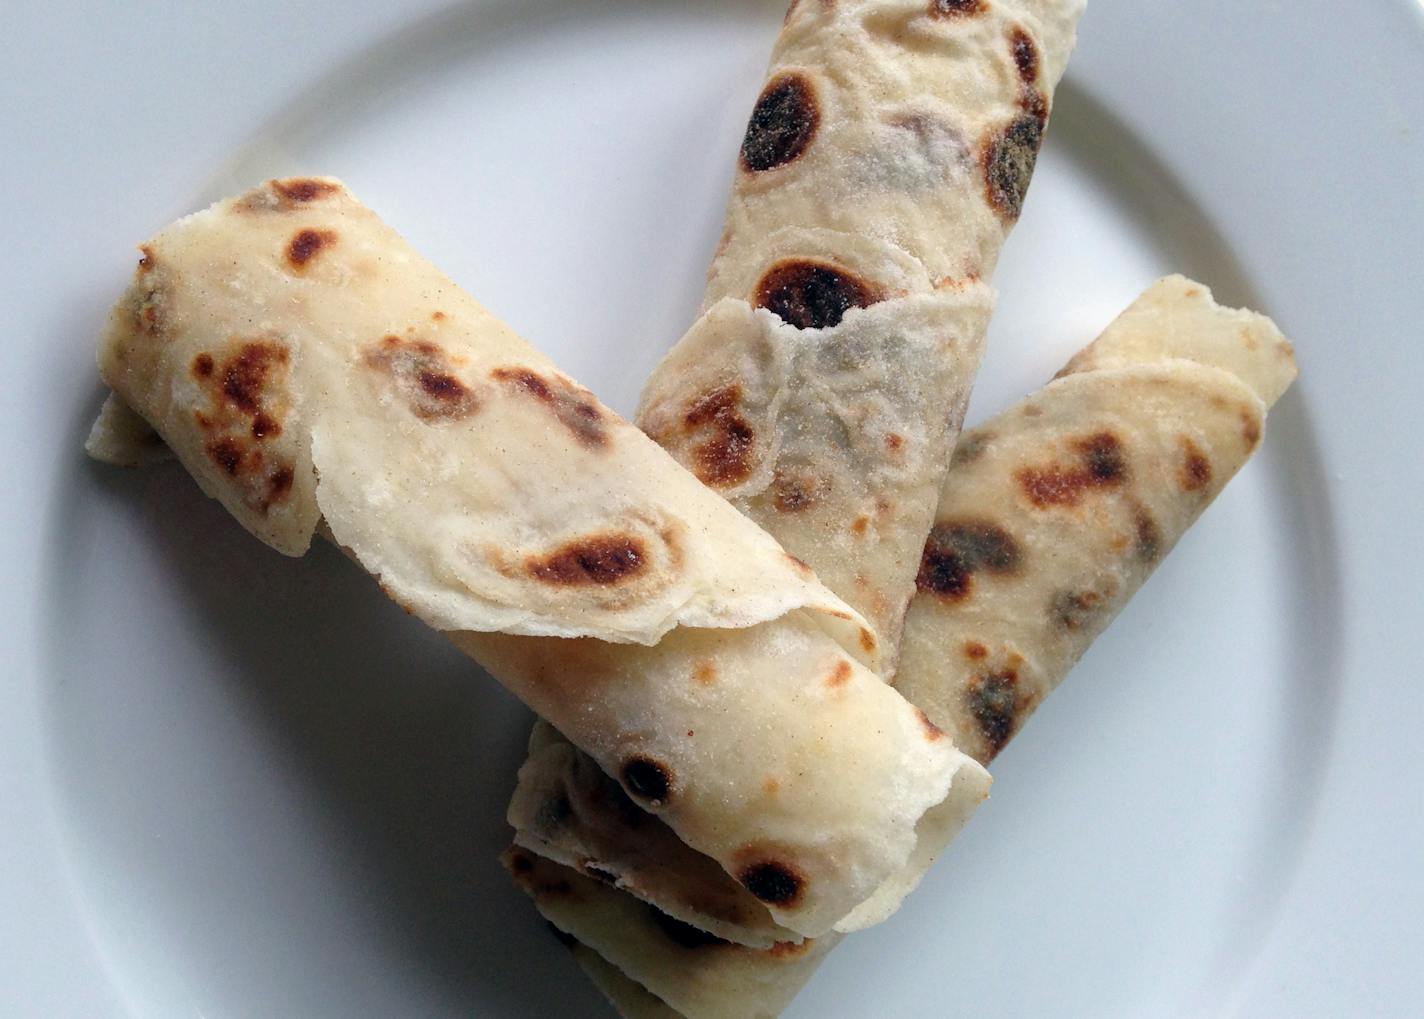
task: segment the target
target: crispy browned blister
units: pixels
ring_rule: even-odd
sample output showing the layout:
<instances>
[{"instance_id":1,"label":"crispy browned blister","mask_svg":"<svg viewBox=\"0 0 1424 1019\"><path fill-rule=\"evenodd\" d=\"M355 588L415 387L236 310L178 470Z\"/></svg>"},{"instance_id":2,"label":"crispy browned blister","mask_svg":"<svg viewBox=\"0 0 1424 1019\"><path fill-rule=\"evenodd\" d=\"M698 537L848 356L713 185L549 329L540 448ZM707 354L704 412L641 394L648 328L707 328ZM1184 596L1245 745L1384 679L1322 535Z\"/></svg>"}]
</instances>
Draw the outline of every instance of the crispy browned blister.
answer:
<instances>
[{"instance_id":1,"label":"crispy browned blister","mask_svg":"<svg viewBox=\"0 0 1424 1019\"><path fill-rule=\"evenodd\" d=\"M130 291L114 310L100 350L101 373L122 402L148 422L192 475L246 528L283 553L302 554L319 529L369 571L393 600L449 638L577 744L683 840L709 856L797 934L818 935L914 865L916 844L953 790L988 778L875 674L879 644L869 625L772 539L485 310L332 178L276 180L172 225L148 242ZM95 453L114 453L129 414L110 408L90 444ZM769 779L784 792L767 798Z\"/></svg>"}]
</instances>

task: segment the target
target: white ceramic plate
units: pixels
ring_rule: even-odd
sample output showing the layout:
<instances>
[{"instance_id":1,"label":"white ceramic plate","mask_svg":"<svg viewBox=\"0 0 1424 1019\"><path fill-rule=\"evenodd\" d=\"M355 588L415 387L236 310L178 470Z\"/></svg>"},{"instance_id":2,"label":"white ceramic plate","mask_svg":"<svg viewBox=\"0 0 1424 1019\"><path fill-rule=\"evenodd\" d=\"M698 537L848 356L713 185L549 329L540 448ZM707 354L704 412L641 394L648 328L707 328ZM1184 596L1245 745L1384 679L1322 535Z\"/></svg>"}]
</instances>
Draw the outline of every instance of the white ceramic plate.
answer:
<instances>
[{"instance_id":1,"label":"white ceramic plate","mask_svg":"<svg viewBox=\"0 0 1424 1019\"><path fill-rule=\"evenodd\" d=\"M507 0L445 10L438 2L263 2L222 5L19 3L0 41L6 218L0 667L0 1014L47 1016L609 1016L495 863L527 713L329 552L291 563L259 548L176 469L126 475L86 463L80 441L99 400L91 351L105 311L127 279L134 244L174 216L276 173L335 172L487 304L621 410L630 409L646 372L689 322L718 229L734 151L783 7L779 0ZM1155 276L1181 269L1274 316L1298 345L1304 378L1272 418L1265 448L997 766L996 797L896 920L846 944L788 1014L793 1017L1416 1015L1424 953L1424 756L1416 733L1424 708L1419 375L1424 371L1424 18L1413 0L1161 3L1093 0L1033 192L998 279L1003 299L975 408L979 417L1039 383Z\"/></svg>"}]
</instances>

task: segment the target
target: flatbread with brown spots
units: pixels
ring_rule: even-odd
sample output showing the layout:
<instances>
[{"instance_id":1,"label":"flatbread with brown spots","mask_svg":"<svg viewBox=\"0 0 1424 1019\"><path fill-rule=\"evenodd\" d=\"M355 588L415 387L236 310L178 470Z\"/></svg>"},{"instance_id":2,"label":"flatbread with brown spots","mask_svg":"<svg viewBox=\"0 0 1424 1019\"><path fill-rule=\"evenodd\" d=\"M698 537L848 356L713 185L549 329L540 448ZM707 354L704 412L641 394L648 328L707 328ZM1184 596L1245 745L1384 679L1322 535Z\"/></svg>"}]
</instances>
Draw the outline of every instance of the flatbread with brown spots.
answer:
<instances>
[{"instance_id":1,"label":"flatbread with brown spots","mask_svg":"<svg viewBox=\"0 0 1424 1019\"><path fill-rule=\"evenodd\" d=\"M1267 409L1288 389L1296 374L1291 348L1268 318L1217 306L1206 288L1176 275L1156 284L1071 362L1057 381L988 423L966 432L946 482L935 531L925 550L918 593L907 620L898 686L983 763L992 759L1134 594L1180 537L1260 444ZM516 803L545 803L545 824L516 824L560 845L578 844L589 851L582 863L610 876L605 898L630 889L703 929L713 926L687 905L726 900L726 877L669 857L686 882L679 884L639 854L659 845L656 831L609 831L604 811L595 837L585 838L584 804L547 814L579 764L573 751L561 762L566 770L522 772ZM603 971L598 980L615 1004L638 999L628 984L660 996L667 985L707 979L738 986L738 970L768 961L738 954L681 959L674 973L660 956L639 957L619 946L622 982ZM655 940L657 921L624 905L626 924L642 923L642 932L623 932L630 944ZM738 930L723 921L716 930L724 938L756 944L766 938L764 923ZM725 1012L714 999L685 1014L693 1019L733 1014L742 1003L733 989ZM585 935L580 906L564 906L560 926L577 939ZM809 974L788 970L773 999L788 1002Z\"/></svg>"},{"instance_id":2,"label":"flatbread with brown spots","mask_svg":"<svg viewBox=\"0 0 1424 1019\"><path fill-rule=\"evenodd\" d=\"M975 758L986 764L1006 745L1257 448L1267 411L1292 383L1297 372L1290 346L1265 316L1219 307L1205 287L1176 275L1154 285L1042 391L963 436L942 498L907 622L897 686Z\"/></svg>"},{"instance_id":3,"label":"flatbread with brown spots","mask_svg":"<svg viewBox=\"0 0 1424 1019\"><path fill-rule=\"evenodd\" d=\"M869 626L778 544L466 295L333 179L278 180L174 224L148 243L132 288L114 311L100 350L101 373L120 399L151 424L184 465L246 528L282 552L301 554L319 528L377 578L388 595L448 637L565 734L690 845L713 858L798 934L819 935L898 876L953 789L988 777L872 671L879 647Z\"/></svg>"},{"instance_id":4,"label":"flatbread with brown spots","mask_svg":"<svg viewBox=\"0 0 1424 1019\"><path fill-rule=\"evenodd\" d=\"M774 50L769 78L749 120L721 246L711 266L703 316L651 377L637 422L694 473L757 521L870 620L888 648L896 648L922 545L982 355L994 295L987 285L1006 236L1019 216L1060 78L1073 45L1083 0L998 0L966 6L919 0L818 0L793 4Z\"/></svg>"}]
</instances>

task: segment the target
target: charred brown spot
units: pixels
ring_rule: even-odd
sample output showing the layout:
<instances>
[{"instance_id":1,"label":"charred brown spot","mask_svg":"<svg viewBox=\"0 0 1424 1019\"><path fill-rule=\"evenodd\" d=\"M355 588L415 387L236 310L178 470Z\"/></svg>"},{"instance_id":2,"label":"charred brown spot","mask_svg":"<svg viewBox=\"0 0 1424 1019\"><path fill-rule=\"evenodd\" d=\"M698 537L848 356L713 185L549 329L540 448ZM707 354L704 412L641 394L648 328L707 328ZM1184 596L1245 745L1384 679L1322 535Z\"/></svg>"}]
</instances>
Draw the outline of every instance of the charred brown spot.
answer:
<instances>
[{"instance_id":1,"label":"charred brown spot","mask_svg":"<svg viewBox=\"0 0 1424 1019\"><path fill-rule=\"evenodd\" d=\"M1022 110L1041 124L1046 126L1049 116L1050 109L1048 98L1041 89L1025 87L1020 94L1019 104Z\"/></svg>"},{"instance_id":2,"label":"charred brown spot","mask_svg":"<svg viewBox=\"0 0 1424 1019\"><path fill-rule=\"evenodd\" d=\"M988 4L983 0L931 0L928 11L929 15L933 18L951 18L973 16L985 13L988 9Z\"/></svg>"},{"instance_id":3,"label":"charred brown spot","mask_svg":"<svg viewBox=\"0 0 1424 1019\"><path fill-rule=\"evenodd\" d=\"M756 307L767 309L797 329L820 329L837 326L851 308L866 308L884 298L878 289L846 270L828 262L805 259L788 259L775 264L763 275L756 288L754 302Z\"/></svg>"},{"instance_id":4,"label":"charred brown spot","mask_svg":"<svg viewBox=\"0 0 1424 1019\"><path fill-rule=\"evenodd\" d=\"M1048 97L1038 85L1041 62L1037 45L1031 36L1021 27L1016 26L1010 34L1010 52L1020 79L1019 105L1024 112L1037 121L1041 127L1046 125L1049 113Z\"/></svg>"},{"instance_id":5,"label":"charred brown spot","mask_svg":"<svg viewBox=\"0 0 1424 1019\"><path fill-rule=\"evenodd\" d=\"M252 437L259 440L275 438L281 435L282 429L280 423L266 413L258 412L253 419L251 430Z\"/></svg>"},{"instance_id":6,"label":"charred brown spot","mask_svg":"<svg viewBox=\"0 0 1424 1019\"><path fill-rule=\"evenodd\" d=\"M877 645L877 641L874 633L867 629L861 628L859 632L859 642L862 650L868 654L873 653L876 649Z\"/></svg>"},{"instance_id":7,"label":"charred brown spot","mask_svg":"<svg viewBox=\"0 0 1424 1019\"><path fill-rule=\"evenodd\" d=\"M976 642L970 642L965 645L964 650L967 657L972 660L982 660L988 657L988 648L983 644Z\"/></svg>"},{"instance_id":8,"label":"charred brown spot","mask_svg":"<svg viewBox=\"0 0 1424 1019\"><path fill-rule=\"evenodd\" d=\"M776 795L780 789L780 784L778 780L769 776L763 781L762 786L764 793L770 796Z\"/></svg>"},{"instance_id":9,"label":"charred brown spot","mask_svg":"<svg viewBox=\"0 0 1424 1019\"><path fill-rule=\"evenodd\" d=\"M145 274L154 269L157 263L156 257L152 249L148 245L140 246L141 257L137 267L140 274Z\"/></svg>"},{"instance_id":10,"label":"charred brown spot","mask_svg":"<svg viewBox=\"0 0 1424 1019\"><path fill-rule=\"evenodd\" d=\"M692 951L730 944L712 934L668 915L648 904L647 908L655 924L668 939L681 948Z\"/></svg>"},{"instance_id":11,"label":"charred brown spot","mask_svg":"<svg viewBox=\"0 0 1424 1019\"><path fill-rule=\"evenodd\" d=\"M1254 449L1259 443L1262 435L1260 417L1249 409L1245 409L1241 411L1242 435L1249 449Z\"/></svg>"},{"instance_id":12,"label":"charred brown spot","mask_svg":"<svg viewBox=\"0 0 1424 1019\"><path fill-rule=\"evenodd\" d=\"M853 678L853 668L849 662L842 660L837 662L831 673L825 681L825 685L833 689L846 685Z\"/></svg>"},{"instance_id":13,"label":"charred brown spot","mask_svg":"<svg viewBox=\"0 0 1424 1019\"><path fill-rule=\"evenodd\" d=\"M981 148L981 166L985 181L988 202L1005 222L1014 222L1019 218L1034 171L1044 132L1044 120L1035 112L1021 115L1003 128L988 136Z\"/></svg>"},{"instance_id":14,"label":"charred brown spot","mask_svg":"<svg viewBox=\"0 0 1424 1019\"><path fill-rule=\"evenodd\" d=\"M287 261L294 269L301 270L305 269L309 262L323 250L336 242L338 234L329 230L303 229L293 236L287 247L286 254Z\"/></svg>"},{"instance_id":15,"label":"charred brown spot","mask_svg":"<svg viewBox=\"0 0 1424 1019\"><path fill-rule=\"evenodd\" d=\"M425 394L438 402L453 403L465 400L469 397L469 390L457 379L448 373L432 371L423 371L418 374L418 383Z\"/></svg>"},{"instance_id":16,"label":"charred brown spot","mask_svg":"<svg viewBox=\"0 0 1424 1019\"><path fill-rule=\"evenodd\" d=\"M860 516L853 521L850 527L851 532L857 536L863 536L867 534L871 521L868 516Z\"/></svg>"},{"instance_id":17,"label":"charred brown spot","mask_svg":"<svg viewBox=\"0 0 1424 1019\"><path fill-rule=\"evenodd\" d=\"M991 751L990 756L997 755L1011 739L1019 725L1020 706L1017 688L1018 675L1016 670L1010 669L976 678L965 693L967 707L981 735Z\"/></svg>"},{"instance_id":18,"label":"charred brown spot","mask_svg":"<svg viewBox=\"0 0 1424 1019\"><path fill-rule=\"evenodd\" d=\"M623 764L622 773L623 783L631 795L654 807L660 807L667 802L671 788L671 777L665 765L651 758L639 755L629 759Z\"/></svg>"},{"instance_id":19,"label":"charred brown spot","mask_svg":"<svg viewBox=\"0 0 1424 1019\"><path fill-rule=\"evenodd\" d=\"M221 395L223 400L244 414L255 415L261 410L264 391L274 367L287 362L288 356L285 348L267 342L250 342L242 345L236 356L225 362L221 374Z\"/></svg>"},{"instance_id":20,"label":"charred brown spot","mask_svg":"<svg viewBox=\"0 0 1424 1019\"><path fill-rule=\"evenodd\" d=\"M891 433L886 435L885 440L885 444L888 451L893 452L898 452L905 446L905 438L899 434Z\"/></svg>"},{"instance_id":21,"label":"charred brown spot","mask_svg":"<svg viewBox=\"0 0 1424 1019\"><path fill-rule=\"evenodd\" d=\"M365 366L389 375L411 411L421 420L429 423L460 420L476 412L479 407L479 400L474 391L454 374L450 358L441 347L428 341L388 335L366 351Z\"/></svg>"},{"instance_id":22,"label":"charred brown spot","mask_svg":"<svg viewBox=\"0 0 1424 1019\"><path fill-rule=\"evenodd\" d=\"M510 383L532 396L544 402L552 402L554 397L547 383L537 373L525 368L500 368L493 371L492 376L495 380Z\"/></svg>"},{"instance_id":23,"label":"charred brown spot","mask_svg":"<svg viewBox=\"0 0 1424 1019\"><path fill-rule=\"evenodd\" d=\"M319 180L297 178L299 179L273 180L270 185L273 191L281 198L294 203L307 203L319 200L339 191L338 185Z\"/></svg>"},{"instance_id":24,"label":"charred brown spot","mask_svg":"<svg viewBox=\"0 0 1424 1019\"><path fill-rule=\"evenodd\" d=\"M271 474L268 479L268 494L269 504L283 501L289 494L294 484L295 476L293 469L289 467L281 467Z\"/></svg>"},{"instance_id":25,"label":"charred brown spot","mask_svg":"<svg viewBox=\"0 0 1424 1019\"><path fill-rule=\"evenodd\" d=\"M445 313L438 310L432 313L432 320L438 322L444 321L447 317Z\"/></svg>"},{"instance_id":26,"label":"charred brown spot","mask_svg":"<svg viewBox=\"0 0 1424 1019\"><path fill-rule=\"evenodd\" d=\"M1010 45L1012 57L1022 82L1029 86L1035 86L1038 80L1040 64L1040 60L1038 48L1032 37L1021 27L1015 26L1010 35Z\"/></svg>"},{"instance_id":27,"label":"charred brown spot","mask_svg":"<svg viewBox=\"0 0 1424 1019\"><path fill-rule=\"evenodd\" d=\"M550 407L558 421L574 435L585 446L595 448L606 446L609 440L603 411L593 395L561 377L546 379L530 369L521 367L495 369L491 376L497 381L508 384Z\"/></svg>"},{"instance_id":28,"label":"charred brown spot","mask_svg":"<svg viewBox=\"0 0 1424 1019\"><path fill-rule=\"evenodd\" d=\"M648 566L646 549L642 541L630 535L610 534L577 539L542 557L531 557L526 563L527 572L536 579L546 583L564 586L609 586L619 584L641 573Z\"/></svg>"},{"instance_id":29,"label":"charred brown spot","mask_svg":"<svg viewBox=\"0 0 1424 1019\"><path fill-rule=\"evenodd\" d=\"M694 675L697 682L703 685L710 685L716 681L717 677L717 670L715 664L710 661L703 661L697 663L694 669Z\"/></svg>"},{"instance_id":30,"label":"charred brown spot","mask_svg":"<svg viewBox=\"0 0 1424 1019\"><path fill-rule=\"evenodd\" d=\"M1014 574L1020 569L1023 553L1014 538L997 525L983 521L954 521L937 524L931 533L925 548L917 581L918 589L952 601L963 601L972 591L974 575L980 571L1001 576Z\"/></svg>"},{"instance_id":31,"label":"charred brown spot","mask_svg":"<svg viewBox=\"0 0 1424 1019\"><path fill-rule=\"evenodd\" d=\"M286 499L294 486L295 474L290 464L266 458L261 445L281 435L286 402L281 382L289 357L286 348L272 340L237 342L235 350L220 361L206 351L196 356L190 369L210 400L208 409L194 411L196 426L211 437L204 447L209 458L224 474L238 482L244 502L255 512L265 515L273 505Z\"/></svg>"},{"instance_id":32,"label":"charred brown spot","mask_svg":"<svg viewBox=\"0 0 1424 1019\"><path fill-rule=\"evenodd\" d=\"M1214 475L1211 462L1194 441L1184 435L1181 440L1183 460L1179 471L1179 482L1184 491L1196 492L1208 487Z\"/></svg>"},{"instance_id":33,"label":"charred brown spot","mask_svg":"<svg viewBox=\"0 0 1424 1019\"><path fill-rule=\"evenodd\" d=\"M1126 479L1127 466L1123 456L1121 442L1113 434L1104 432L1090 437L1076 444L1076 448L1084 458L1088 470L1094 481L1104 484L1114 484Z\"/></svg>"},{"instance_id":34,"label":"charred brown spot","mask_svg":"<svg viewBox=\"0 0 1424 1019\"><path fill-rule=\"evenodd\" d=\"M240 473L245 457L245 453L241 446L234 440L229 438L223 438L211 442L206 445L206 451L211 459L230 476L235 477Z\"/></svg>"},{"instance_id":35,"label":"charred brown spot","mask_svg":"<svg viewBox=\"0 0 1424 1019\"><path fill-rule=\"evenodd\" d=\"M748 172L764 172L792 162L799 158L813 142L820 123L820 112L814 84L805 75L793 72L777 76L768 83L761 94L752 113L741 150L741 165Z\"/></svg>"},{"instance_id":36,"label":"charred brown spot","mask_svg":"<svg viewBox=\"0 0 1424 1019\"><path fill-rule=\"evenodd\" d=\"M743 869L738 876L738 880L754 897L767 904L783 907L793 907L800 899L804 890L805 881L795 870L783 863L771 861L754 864Z\"/></svg>"},{"instance_id":37,"label":"charred brown spot","mask_svg":"<svg viewBox=\"0 0 1424 1019\"><path fill-rule=\"evenodd\" d=\"M927 739L931 742L936 742L944 738L946 734L943 729L936 725L922 709L915 708L916 715L925 733Z\"/></svg>"},{"instance_id":38,"label":"charred brown spot","mask_svg":"<svg viewBox=\"0 0 1424 1019\"><path fill-rule=\"evenodd\" d=\"M1060 628L1072 631L1081 629L1101 613L1105 599L1098 591L1063 591L1054 596L1049 614L1054 622Z\"/></svg>"},{"instance_id":39,"label":"charred brown spot","mask_svg":"<svg viewBox=\"0 0 1424 1019\"><path fill-rule=\"evenodd\" d=\"M1160 558L1163 540L1161 530L1155 519L1145 507L1138 506L1134 514L1135 538L1134 549L1137 557L1142 563L1153 564Z\"/></svg>"},{"instance_id":40,"label":"charred brown spot","mask_svg":"<svg viewBox=\"0 0 1424 1019\"><path fill-rule=\"evenodd\" d=\"M703 483L715 487L729 487L745 480L751 473L755 435L750 425L739 413L741 387L733 384L721 388L699 399L686 414L684 420L689 430L710 431L710 436L693 449L694 472Z\"/></svg>"},{"instance_id":41,"label":"charred brown spot","mask_svg":"<svg viewBox=\"0 0 1424 1019\"><path fill-rule=\"evenodd\" d=\"M823 499L829 487L825 481L777 471L771 486L774 507L781 513L798 513L809 509Z\"/></svg>"},{"instance_id":42,"label":"charred brown spot","mask_svg":"<svg viewBox=\"0 0 1424 1019\"><path fill-rule=\"evenodd\" d=\"M1031 503L1040 508L1079 505L1087 493L1096 489L1116 487L1128 481L1129 471L1120 440L1111 433L1103 432L1075 442L1073 448L1080 458L1079 464L1069 466L1055 465L1022 469L1015 476Z\"/></svg>"}]
</instances>

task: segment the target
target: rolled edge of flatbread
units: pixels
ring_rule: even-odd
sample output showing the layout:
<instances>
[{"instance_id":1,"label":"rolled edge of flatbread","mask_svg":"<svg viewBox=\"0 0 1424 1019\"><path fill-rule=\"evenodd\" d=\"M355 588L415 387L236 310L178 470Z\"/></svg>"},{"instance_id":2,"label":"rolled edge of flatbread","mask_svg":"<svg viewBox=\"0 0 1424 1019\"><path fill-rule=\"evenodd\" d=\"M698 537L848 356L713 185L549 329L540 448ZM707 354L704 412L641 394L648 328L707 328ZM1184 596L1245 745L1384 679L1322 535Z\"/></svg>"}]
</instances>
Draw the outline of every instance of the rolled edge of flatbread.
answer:
<instances>
[{"instance_id":1,"label":"rolled edge of flatbread","mask_svg":"<svg viewBox=\"0 0 1424 1019\"><path fill-rule=\"evenodd\" d=\"M803 940L799 934L776 923L765 906L712 860L690 848L669 828L639 808L621 786L547 722L539 720L531 733L529 757L521 768L507 814L516 845L654 905L674 919L697 927L726 941L759 948Z\"/></svg>"},{"instance_id":2,"label":"rolled edge of flatbread","mask_svg":"<svg viewBox=\"0 0 1424 1019\"><path fill-rule=\"evenodd\" d=\"M332 179L278 180L178 222L145 244L135 282L113 313L100 350L101 374L124 402L150 423L202 486L255 534L283 552L301 553L319 527L378 579L387 595L450 639L584 750L641 805L740 881L782 924L805 936L819 936L893 877L913 856L919 818L981 769L872 672L881 645L870 627L774 541L487 312Z\"/></svg>"},{"instance_id":3,"label":"rolled edge of flatbread","mask_svg":"<svg viewBox=\"0 0 1424 1019\"><path fill-rule=\"evenodd\" d=\"M585 974L623 1019L684 1019L681 1014L633 980L593 950L575 941L570 949L576 961Z\"/></svg>"},{"instance_id":4,"label":"rolled edge of flatbread","mask_svg":"<svg viewBox=\"0 0 1424 1019\"><path fill-rule=\"evenodd\" d=\"M673 919L634 898L584 876L575 871L516 847L501 858L516 884L528 894L545 919L645 987L647 983L637 979L640 973L656 973L659 981L649 995L689 1019L773 1019L782 1012L840 938L836 935L758 950L723 942L700 930Z\"/></svg>"}]
</instances>

